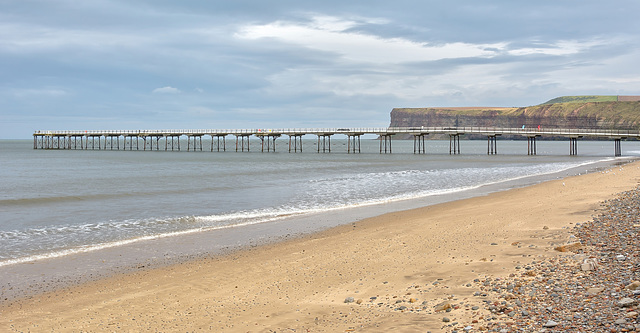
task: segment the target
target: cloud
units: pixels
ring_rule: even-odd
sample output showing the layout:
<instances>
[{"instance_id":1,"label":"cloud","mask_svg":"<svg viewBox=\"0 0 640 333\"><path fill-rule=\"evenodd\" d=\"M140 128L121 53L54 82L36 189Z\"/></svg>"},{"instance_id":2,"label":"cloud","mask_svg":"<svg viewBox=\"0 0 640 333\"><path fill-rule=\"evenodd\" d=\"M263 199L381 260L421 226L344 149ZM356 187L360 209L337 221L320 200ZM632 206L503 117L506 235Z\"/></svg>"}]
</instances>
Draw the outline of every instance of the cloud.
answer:
<instances>
[{"instance_id":1,"label":"cloud","mask_svg":"<svg viewBox=\"0 0 640 333\"><path fill-rule=\"evenodd\" d=\"M178 89L170 86L164 86L166 87L157 88L152 91L152 93L157 94L178 94L182 92Z\"/></svg>"},{"instance_id":2,"label":"cloud","mask_svg":"<svg viewBox=\"0 0 640 333\"><path fill-rule=\"evenodd\" d=\"M632 95L640 93L640 69L635 65L640 55L640 21L636 17L640 4L637 0L621 0L615 7L598 0L582 0L579 6L565 1L531 2L459 0L453 5L445 2L408 0L298 1L257 2L237 1L194 1L142 0L58 1L34 0L0 2L0 63L4 64L0 84L0 109L27 120L28 126L4 128L0 135L19 137L17 130L29 135L33 126L47 127L55 124L41 116L56 112L60 129L68 128L65 116L80 122L126 110L133 115L127 119L142 126L161 127L165 124L200 125L204 118L215 126L244 126L248 121L257 126L333 126L336 122L359 126L385 126L392 107L413 106L511 106L535 104L557 96L583 93Z\"/></svg>"},{"instance_id":3,"label":"cloud","mask_svg":"<svg viewBox=\"0 0 640 333\"><path fill-rule=\"evenodd\" d=\"M57 88L44 88L42 89L12 89L11 94L15 97L21 98L42 97L60 97L69 95L69 93L65 90Z\"/></svg>"},{"instance_id":4,"label":"cloud","mask_svg":"<svg viewBox=\"0 0 640 333\"><path fill-rule=\"evenodd\" d=\"M234 35L238 38L251 40L270 39L338 55L345 60L374 63L397 63L423 61L432 61L451 58L490 57L498 54L497 50L503 50L507 43L476 44L454 41L449 43L437 44L420 41L416 41L401 37L391 38L386 38L357 31L353 28L366 24L386 24L385 20L365 19L358 21L345 18L321 16L317 16L305 23L280 21L259 25L247 25L243 27Z\"/></svg>"}]
</instances>

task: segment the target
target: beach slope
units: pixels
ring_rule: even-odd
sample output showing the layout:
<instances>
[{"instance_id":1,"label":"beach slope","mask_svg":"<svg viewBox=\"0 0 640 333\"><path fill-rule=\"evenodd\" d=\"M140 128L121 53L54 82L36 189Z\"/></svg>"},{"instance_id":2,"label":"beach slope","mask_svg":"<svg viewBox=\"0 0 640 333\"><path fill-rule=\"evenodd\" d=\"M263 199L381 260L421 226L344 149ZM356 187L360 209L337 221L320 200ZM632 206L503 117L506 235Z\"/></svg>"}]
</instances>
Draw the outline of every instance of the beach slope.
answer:
<instances>
[{"instance_id":1,"label":"beach slope","mask_svg":"<svg viewBox=\"0 0 640 333\"><path fill-rule=\"evenodd\" d=\"M481 323L491 316L481 306L482 298L473 296L477 291L472 280L488 277L505 277L514 272L517 266L559 254L553 247L570 243L570 228L577 223L589 221L602 202L618 193L636 187L640 179L640 163L636 162L595 173L551 181L536 185L408 211L391 213L288 241L157 269L150 269L109 278L2 305L0 309L0 331L197 331L252 332L371 332L384 331L413 332L437 331L456 321Z\"/></svg>"}]
</instances>

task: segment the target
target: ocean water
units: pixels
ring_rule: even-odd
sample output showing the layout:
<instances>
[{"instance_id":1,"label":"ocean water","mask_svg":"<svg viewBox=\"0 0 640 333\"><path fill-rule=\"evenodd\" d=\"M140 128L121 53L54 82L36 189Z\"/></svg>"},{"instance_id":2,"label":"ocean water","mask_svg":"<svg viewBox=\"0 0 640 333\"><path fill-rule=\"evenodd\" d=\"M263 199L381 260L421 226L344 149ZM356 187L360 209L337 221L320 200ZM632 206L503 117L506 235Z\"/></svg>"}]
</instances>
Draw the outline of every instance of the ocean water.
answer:
<instances>
[{"instance_id":1,"label":"ocean water","mask_svg":"<svg viewBox=\"0 0 640 333\"><path fill-rule=\"evenodd\" d=\"M586 170L596 162L613 161L614 145L612 141L578 142L578 156L569 156L569 142L537 141L537 156L527 156L527 141L498 141L498 155L487 155L487 141L461 141L461 155L449 155L449 141L427 141L427 154L413 154L413 141L393 141L393 154L379 154L378 140L363 140L361 154L347 153L346 140L333 139L331 153L317 153L314 138L303 141L305 152L289 153L286 139L278 140L276 152L260 152L259 140L253 139L251 152L74 150L34 150L31 140L0 140L0 267L101 250L152 239L234 228L241 230L249 225L261 224L268 229L270 223L292 217L419 199L428 204L430 199L448 193L482 192L484 186L517 183L536 176L548 175L579 167ZM630 157L640 156L640 142L622 142L623 156Z\"/></svg>"}]
</instances>

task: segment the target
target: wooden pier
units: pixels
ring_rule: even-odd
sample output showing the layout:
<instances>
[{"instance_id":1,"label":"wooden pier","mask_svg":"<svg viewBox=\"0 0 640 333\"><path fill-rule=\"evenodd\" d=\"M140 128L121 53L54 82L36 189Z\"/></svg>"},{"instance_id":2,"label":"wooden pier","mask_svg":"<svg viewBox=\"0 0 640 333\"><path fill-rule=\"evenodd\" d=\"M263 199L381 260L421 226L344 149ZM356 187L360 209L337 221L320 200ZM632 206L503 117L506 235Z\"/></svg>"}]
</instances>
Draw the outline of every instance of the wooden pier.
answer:
<instances>
[{"instance_id":1,"label":"wooden pier","mask_svg":"<svg viewBox=\"0 0 640 333\"><path fill-rule=\"evenodd\" d=\"M244 129L166 130L48 131L36 131L33 135L34 149L77 150L152 150L181 150L180 139L187 138L187 151L203 151L202 136L209 136L211 140L210 151L226 151L226 138L230 136L235 137L235 151L250 152L250 137L256 137L261 140L261 152L276 151L276 139L284 135L289 137L289 152L303 152L302 139L303 135L316 135L318 140L317 152L331 152L331 137L335 135L347 136L347 153L360 153L361 136L369 134L378 136L380 143L380 153L392 153L392 137L396 135L414 136L414 154L426 154L425 137L431 134L449 135L450 141L449 154L461 154L460 136L467 134L483 135L487 137L487 155L497 154L497 137L506 135L527 137L527 155L536 155L536 139L540 137L566 137L569 141L569 155L578 155L578 138L614 140L614 156L621 156L621 140L640 138L640 131L624 130L578 129L541 129L478 127L390 127L388 128L307 128L285 129Z\"/></svg>"}]
</instances>

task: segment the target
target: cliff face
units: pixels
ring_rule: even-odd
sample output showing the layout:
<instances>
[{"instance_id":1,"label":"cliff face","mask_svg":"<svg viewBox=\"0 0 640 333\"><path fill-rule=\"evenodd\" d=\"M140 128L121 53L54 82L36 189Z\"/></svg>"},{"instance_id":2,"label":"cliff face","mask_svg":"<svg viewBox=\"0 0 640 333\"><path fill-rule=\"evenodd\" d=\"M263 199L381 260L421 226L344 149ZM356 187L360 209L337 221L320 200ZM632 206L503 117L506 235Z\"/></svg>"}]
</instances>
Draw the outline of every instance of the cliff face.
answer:
<instances>
[{"instance_id":1,"label":"cliff face","mask_svg":"<svg viewBox=\"0 0 640 333\"><path fill-rule=\"evenodd\" d=\"M450 127L454 126L463 127L523 127L535 127L539 126L547 128L632 129L636 130L640 128L640 101L616 101L608 102L567 103L545 104L536 106L517 108L394 108L391 113L391 126L408 127L432 126L439 127Z\"/></svg>"}]
</instances>

